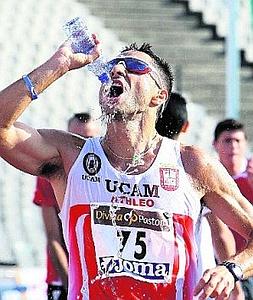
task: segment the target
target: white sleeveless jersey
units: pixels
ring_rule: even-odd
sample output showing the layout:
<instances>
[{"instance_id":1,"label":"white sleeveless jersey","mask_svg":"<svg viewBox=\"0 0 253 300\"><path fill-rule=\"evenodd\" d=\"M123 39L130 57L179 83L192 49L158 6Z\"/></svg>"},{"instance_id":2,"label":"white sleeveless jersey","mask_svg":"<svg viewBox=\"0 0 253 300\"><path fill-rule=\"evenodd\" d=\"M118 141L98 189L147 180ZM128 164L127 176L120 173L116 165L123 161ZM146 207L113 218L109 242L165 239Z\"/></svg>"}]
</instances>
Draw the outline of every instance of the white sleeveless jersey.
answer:
<instances>
[{"instance_id":1,"label":"white sleeveless jersey","mask_svg":"<svg viewBox=\"0 0 253 300\"><path fill-rule=\"evenodd\" d=\"M193 290L196 284L197 252L195 244L195 227L200 211L200 203L199 198L192 188L181 161L179 143L175 141L164 138L157 156L152 166L144 173L137 175L127 175L114 169L110 164L100 144L99 138L94 138L87 141L70 171L62 210L60 214L62 221L65 239L70 254L69 261L69 300L86 299L104 300L159 299L178 300L182 299L189 300L193 299Z\"/></svg>"}]
</instances>

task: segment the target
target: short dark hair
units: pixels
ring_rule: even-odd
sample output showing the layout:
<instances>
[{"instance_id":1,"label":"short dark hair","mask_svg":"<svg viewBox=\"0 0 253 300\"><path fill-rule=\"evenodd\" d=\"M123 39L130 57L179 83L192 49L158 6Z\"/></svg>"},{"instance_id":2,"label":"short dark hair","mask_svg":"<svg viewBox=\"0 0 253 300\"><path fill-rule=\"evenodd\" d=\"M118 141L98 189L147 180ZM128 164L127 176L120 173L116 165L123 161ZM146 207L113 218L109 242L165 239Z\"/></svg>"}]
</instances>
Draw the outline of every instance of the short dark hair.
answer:
<instances>
[{"instance_id":1,"label":"short dark hair","mask_svg":"<svg viewBox=\"0 0 253 300\"><path fill-rule=\"evenodd\" d=\"M144 43L140 46L139 47L136 43L132 43L124 48L121 52L122 53L129 51L136 51L143 52L150 56L153 60L155 65L156 65L162 81L162 85L167 88L168 91L170 95L170 93L172 89L174 78L171 66L163 59L156 55L152 49L151 50L152 46L148 43Z\"/></svg>"},{"instance_id":2,"label":"short dark hair","mask_svg":"<svg viewBox=\"0 0 253 300\"><path fill-rule=\"evenodd\" d=\"M237 120L233 119L227 119L220 121L216 126L214 133L214 140L217 141L220 135L225 131L229 131L240 130L244 132L245 136L245 138L247 138L246 136L244 124Z\"/></svg>"},{"instance_id":3,"label":"short dark hair","mask_svg":"<svg viewBox=\"0 0 253 300\"><path fill-rule=\"evenodd\" d=\"M89 113L85 112L79 112L81 113L76 113L70 118L68 122L68 126L70 126L71 122L76 119L77 120L83 123L85 123L91 120L91 115Z\"/></svg>"},{"instance_id":4,"label":"short dark hair","mask_svg":"<svg viewBox=\"0 0 253 300\"><path fill-rule=\"evenodd\" d=\"M172 92L170 97L165 103L164 107L162 108L160 113L158 113L158 118L156 124L156 128L157 132L161 135L169 138L174 139L178 136L181 131L183 126L188 120L188 116L186 104L186 100L183 96L178 93L174 92Z\"/></svg>"}]
</instances>

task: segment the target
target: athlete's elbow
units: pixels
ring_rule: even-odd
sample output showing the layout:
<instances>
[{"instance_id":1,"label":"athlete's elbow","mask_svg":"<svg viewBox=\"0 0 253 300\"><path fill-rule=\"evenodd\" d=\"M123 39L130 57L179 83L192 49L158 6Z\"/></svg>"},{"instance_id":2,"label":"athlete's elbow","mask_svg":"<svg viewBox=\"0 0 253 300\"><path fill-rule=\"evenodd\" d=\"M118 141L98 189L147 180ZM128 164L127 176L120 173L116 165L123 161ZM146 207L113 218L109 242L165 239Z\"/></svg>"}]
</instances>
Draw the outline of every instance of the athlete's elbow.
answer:
<instances>
[{"instance_id":1,"label":"athlete's elbow","mask_svg":"<svg viewBox=\"0 0 253 300\"><path fill-rule=\"evenodd\" d=\"M10 128L0 128L0 156L1 154L1 150L12 149L13 147L12 139L13 140L11 137L12 136Z\"/></svg>"}]
</instances>

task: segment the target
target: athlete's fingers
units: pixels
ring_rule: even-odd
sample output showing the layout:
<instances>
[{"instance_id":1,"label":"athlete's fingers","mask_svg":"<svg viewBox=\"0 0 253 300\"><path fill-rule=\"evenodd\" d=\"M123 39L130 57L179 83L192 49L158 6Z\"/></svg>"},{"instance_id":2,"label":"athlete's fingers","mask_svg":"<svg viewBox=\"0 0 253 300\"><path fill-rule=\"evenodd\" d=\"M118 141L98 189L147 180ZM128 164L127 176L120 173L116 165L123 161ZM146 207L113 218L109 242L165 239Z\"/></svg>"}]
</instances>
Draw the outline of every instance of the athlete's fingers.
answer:
<instances>
[{"instance_id":1,"label":"athlete's fingers","mask_svg":"<svg viewBox=\"0 0 253 300\"><path fill-rule=\"evenodd\" d=\"M216 298L222 291L224 287L224 285L219 286L220 282L220 278L213 276L211 276L210 280L206 283L201 292L199 296L199 300L203 300L208 298L211 297Z\"/></svg>"},{"instance_id":2,"label":"athlete's fingers","mask_svg":"<svg viewBox=\"0 0 253 300\"><path fill-rule=\"evenodd\" d=\"M227 299L230 293L234 287L234 279L232 275L227 269L222 266L217 266L216 268L209 270L206 271L199 282L194 291L195 296L199 295L199 300L204 300L210 297L218 299Z\"/></svg>"},{"instance_id":3,"label":"athlete's fingers","mask_svg":"<svg viewBox=\"0 0 253 300\"><path fill-rule=\"evenodd\" d=\"M210 275L209 270L206 270L203 275L201 279L199 281L194 290L194 295L197 296L204 287L209 280L210 278L211 273Z\"/></svg>"},{"instance_id":4,"label":"athlete's fingers","mask_svg":"<svg viewBox=\"0 0 253 300\"><path fill-rule=\"evenodd\" d=\"M218 297L217 296L216 300L225 300L229 299L229 297L232 291L231 287L227 286L222 290L222 291Z\"/></svg>"}]
</instances>

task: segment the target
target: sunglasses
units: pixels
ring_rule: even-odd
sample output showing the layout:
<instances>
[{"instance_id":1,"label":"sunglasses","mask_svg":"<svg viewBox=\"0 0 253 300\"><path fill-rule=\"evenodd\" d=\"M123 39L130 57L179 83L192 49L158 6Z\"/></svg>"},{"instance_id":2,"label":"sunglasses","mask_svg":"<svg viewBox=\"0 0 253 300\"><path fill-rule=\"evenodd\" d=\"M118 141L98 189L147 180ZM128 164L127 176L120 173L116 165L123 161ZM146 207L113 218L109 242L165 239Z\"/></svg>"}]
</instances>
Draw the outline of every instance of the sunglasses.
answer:
<instances>
[{"instance_id":1,"label":"sunglasses","mask_svg":"<svg viewBox=\"0 0 253 300\"><path fill-rule=\"evenodd\" d=\"M129 72L140 75L150 73L152 70L150 66L148 64L141 60L135 58L129 57L124 57L120 58L116 58L108 62L109 71L111 71L115 65L119 64L120 62L124 62L124 65L128 72Z\"/></svg>"},{"instance_id":2,"label":"sunglasses","mask_svg":"<svg viewBox=\"0 0 253 300\"><path fill-rule=\"evenodd\" d=\"M153 73L152 72L156 74L157 78L159 78L159 76L157 72L153 69L145 62L139 59L131 57L118 57L120 58L116 58L108 62L108 69L110 73L114 66L120 63L122 63L127 71L134 74L141 75L146 74L150 74L151 77L155 82L160 89L161 89L161 86L154 77L151 73Z\"/></svg>"}]
</instances>

